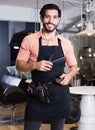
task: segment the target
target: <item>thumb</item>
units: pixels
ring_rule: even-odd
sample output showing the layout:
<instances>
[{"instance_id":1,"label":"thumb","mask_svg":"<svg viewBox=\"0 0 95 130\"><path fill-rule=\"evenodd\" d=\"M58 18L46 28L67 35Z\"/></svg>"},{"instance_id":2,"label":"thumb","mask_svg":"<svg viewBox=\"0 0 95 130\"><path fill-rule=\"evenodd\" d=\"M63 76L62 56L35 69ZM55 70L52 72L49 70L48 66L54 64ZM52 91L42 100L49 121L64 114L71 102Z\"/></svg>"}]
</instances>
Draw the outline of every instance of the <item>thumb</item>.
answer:
<instances>
[{"instance_id":1,"label":"thumb","mask_svg":"<svg viewBox=\"0 0 95 130\"><path fill-rule=\"evenodd\" d=\"M61 79L65 77L66 74L62 74L60 77Z\"/></svg>"}]
</instances>

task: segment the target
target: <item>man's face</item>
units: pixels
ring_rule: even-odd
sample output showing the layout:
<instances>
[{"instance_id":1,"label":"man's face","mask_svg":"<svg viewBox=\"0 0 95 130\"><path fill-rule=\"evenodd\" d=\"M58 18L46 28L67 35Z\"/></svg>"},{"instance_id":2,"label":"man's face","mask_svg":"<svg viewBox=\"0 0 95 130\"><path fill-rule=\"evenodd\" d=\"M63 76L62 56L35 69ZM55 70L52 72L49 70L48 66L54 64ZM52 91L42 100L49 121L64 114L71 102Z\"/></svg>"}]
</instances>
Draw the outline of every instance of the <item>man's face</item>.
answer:
<instances>
[{"instance_id":1,"label":"man's face","mask_svg":"<svg viewBox=\"0 0 95 130\"><path fill-rule=\"evenodd\" d=\"M43 26L46 32L53 32L57 27L60 20L60 18L58 16L58 11L56 10L49 10L49 9L45 11L45 15L43 19L41 16L41 20L43 24Z\"/></svg>"}]
</instances>

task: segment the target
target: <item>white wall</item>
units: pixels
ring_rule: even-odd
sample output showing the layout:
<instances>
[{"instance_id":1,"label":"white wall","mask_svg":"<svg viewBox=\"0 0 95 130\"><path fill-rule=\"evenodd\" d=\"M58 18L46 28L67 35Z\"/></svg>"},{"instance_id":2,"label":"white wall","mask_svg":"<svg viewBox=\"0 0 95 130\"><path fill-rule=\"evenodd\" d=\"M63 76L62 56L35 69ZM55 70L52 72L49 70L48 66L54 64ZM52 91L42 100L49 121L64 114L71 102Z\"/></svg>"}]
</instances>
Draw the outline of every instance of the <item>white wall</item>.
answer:
<instances>
[{"instance_id":1,"label":"white wall","mask_svg":"<svg viewBox=\"0 0 95 130\"><path fill-rule=\"evenodd\" d=\"M36 18L38 14L36 12L38 12L34 10L36 9L30 8L19 7L11 6L1 6L0 4L0 21L16 21L31 22L35 22ZM36 15L34 14L36 13ZM39 20L38 18L37 20Z\"/></svg>"}]
</instances>

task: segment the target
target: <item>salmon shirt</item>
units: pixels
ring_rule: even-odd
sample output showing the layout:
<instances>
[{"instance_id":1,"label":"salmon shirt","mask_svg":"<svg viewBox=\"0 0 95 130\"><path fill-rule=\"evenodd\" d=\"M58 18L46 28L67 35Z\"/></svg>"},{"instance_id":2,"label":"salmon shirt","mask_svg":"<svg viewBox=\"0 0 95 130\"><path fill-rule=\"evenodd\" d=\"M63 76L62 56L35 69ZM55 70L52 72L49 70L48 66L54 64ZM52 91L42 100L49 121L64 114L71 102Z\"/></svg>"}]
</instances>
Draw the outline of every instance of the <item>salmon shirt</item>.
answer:
<instances>
[{"instance_id":1,"label":"salmon shirt","mask_svg":"<svg viewBox=\"0 0 95 130\"><path fill-rule=\"evenodd\" d=\"M39 38L42 36L42 45L46 45L51 46L55 45L57 46L58 44L57 39L58 37L61 41L61 45L64 52L64 53L66 60L67 65L70 66L77 65L77 63L76 58L74 54L74 50L70 40L67 39L60 35L55 36L55 38L49 39L49 40L44 37L43 38L42 33L40 30L39 32L28 34L30 35L25 36L21 44L21 46L18 53L16 60L23 60L23 61L31 63L33 61L37 61L38 54L39 48Z\"/></svg>"}]
</instances>

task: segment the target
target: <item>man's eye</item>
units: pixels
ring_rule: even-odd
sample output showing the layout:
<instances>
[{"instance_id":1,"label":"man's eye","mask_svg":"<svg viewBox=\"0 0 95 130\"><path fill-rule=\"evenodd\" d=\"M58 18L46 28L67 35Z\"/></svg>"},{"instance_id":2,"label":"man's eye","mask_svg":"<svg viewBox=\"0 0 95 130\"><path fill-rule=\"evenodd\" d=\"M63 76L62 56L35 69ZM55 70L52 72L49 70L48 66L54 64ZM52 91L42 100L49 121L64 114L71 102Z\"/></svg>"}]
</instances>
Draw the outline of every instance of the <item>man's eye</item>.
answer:
<instances>
[{"instance_id":1,"label":"man's eye","mask_svg":"<svg viewBox=\"0 0 95 130\"><path fill-rule=\"evenodd\" d=\"M58 17L59 16L54 16L52 17L48 15L44 16L44 18L52 18L57 19Z\"/></svg>"},{"instance_id":2,"label":"man's eye","mask_svg":"<svg viewBox=\"0 0 95 130\"><path fill-rule=\"evenodd\" d=\"M55 19L56 19L59 17L57 16L52 17Z\"/></svg>"},{"instance_id":3,"label":"man's eye","mask_svg":"<svg viewBox=\"0 0 95 130\"><path fill-rule=\"evenodd\" d=\"M49 16L47 15L45 15L44 18L49 18Z\"/></svg>"}]
</instances>

